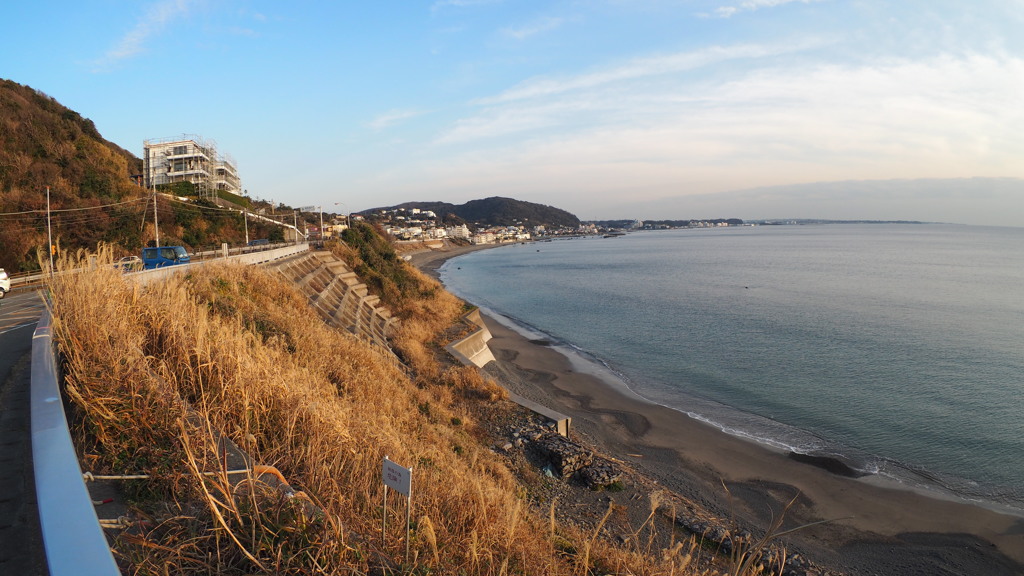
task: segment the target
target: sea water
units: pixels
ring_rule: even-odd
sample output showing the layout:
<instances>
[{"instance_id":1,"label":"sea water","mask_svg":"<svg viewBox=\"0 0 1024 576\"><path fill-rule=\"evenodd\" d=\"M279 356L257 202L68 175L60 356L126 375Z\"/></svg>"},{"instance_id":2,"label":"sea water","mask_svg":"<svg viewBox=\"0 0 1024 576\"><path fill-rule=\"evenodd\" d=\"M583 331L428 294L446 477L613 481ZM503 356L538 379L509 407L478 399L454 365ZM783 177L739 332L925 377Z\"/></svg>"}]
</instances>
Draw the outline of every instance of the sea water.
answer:
<instances>
[{"instance_id":1,"label":"sea water","mask_svg":"<svg viewBox=\"0 0 1024 576\"><path fill-rule=\"evenodd\" d=\"M464 299L531 329L614 371L634 392L734 434L775 447L808 454L838 456L860 471L941 494L1024 512L1024 229L923 224L831 224L803 226L769 226L639 232L612 238L588 237L521 244L470 253L447 262L440 272L446 286Z\"/></svg>"}]
</instances>

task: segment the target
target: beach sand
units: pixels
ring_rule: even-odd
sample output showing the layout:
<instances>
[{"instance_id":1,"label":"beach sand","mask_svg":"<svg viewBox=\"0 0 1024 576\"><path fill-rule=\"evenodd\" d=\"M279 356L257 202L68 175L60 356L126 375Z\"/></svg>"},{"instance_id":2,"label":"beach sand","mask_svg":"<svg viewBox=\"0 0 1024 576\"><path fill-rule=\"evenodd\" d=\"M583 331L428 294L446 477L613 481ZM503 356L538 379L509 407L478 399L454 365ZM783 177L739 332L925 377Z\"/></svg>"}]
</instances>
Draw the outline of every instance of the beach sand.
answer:
<instances>
[{"instance_id":1,"label":"beach sand","mask_svg":"<svg viewBox=\"0 0 1024 576\"><path fill-rule=\"evenodd\" d=\"M732 518L747 526L766 526L784 505L799 493L799 498L787 514L787 527L825 520L831 521L794 532L784 540L816 563L852 574L933 575L1024 575L1024 518L963 503L939 499L881 483L876 477L850 478L840 468L829 471L819 463L799 462L786 453L727 434L675 410L646 401L599 374L582 371L568 357L549 346L531 340L490 317L484 318L494 338L488 343L497 360L484 369L514 392L573 417L573 431L606 455L621 460L664 487L720 516ZM481 247L456 247L441 251L422 252L412 255L412 263L435 277L444 260Z\"/></svg>"}]
</instances>

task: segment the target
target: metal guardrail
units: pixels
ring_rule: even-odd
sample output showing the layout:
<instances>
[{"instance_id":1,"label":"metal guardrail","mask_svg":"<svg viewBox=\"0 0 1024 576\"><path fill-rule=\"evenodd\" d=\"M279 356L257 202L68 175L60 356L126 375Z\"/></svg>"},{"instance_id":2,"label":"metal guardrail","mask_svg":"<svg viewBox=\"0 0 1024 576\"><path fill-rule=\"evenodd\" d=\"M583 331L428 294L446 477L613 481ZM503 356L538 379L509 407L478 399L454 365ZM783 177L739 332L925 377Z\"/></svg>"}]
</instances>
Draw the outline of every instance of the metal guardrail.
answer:
<instances>
[{"instance_id":1,"label":"metal guardrail","mask_svg":"<svg viewBox=\"0 0 1024 576\"><path fill-rule=\"evenodd\" d=\"M119 576L120 573L100 524L82 474L68 428L60 387L61 380L52 337L52 318L49 310L44 310L33 336L31 367L31 432L37 502L44 548L51 576ZM277 259L309 249L306 243L239 255L231 257L248 265ZM168 275L187 266L173 266L137 273L137 277L151 281Z\"/></svg>"},{"instance_id":2,"label":"metal guardrail","mask_svg":"<svg viewBox=\"0 0 1024 576\"><path fill-rule=\"evenodd\" d=\"M231 261L243 264L258 264L275 260L308 250L309 246L305 242L274 249L243 253L228 257ZM147 284L151 282L164 279L195 266L200 266L208 262L215 262L223 259L216 260L205 260L193 262L189 264L166 266L154 269L131 273L133 277L142 284Z\"/></svg>"},{"instance_id":3,"label":"metal guardrail","mask_svg":"<svg viewBox=\"0 0 1024 576\"><path fill-rule=\"evenodd\" d=\"M12 291L21 291L42 287L49 273L44 271L36 272L9 274ZM297 246L308 247L308 243L283 243L254 246L244 246L229 248L227 252L228 257L254 253L267 252L274 253L279 250L292 248ZM190 254L193 262L201 262L214 259L225 258L223 247L214 249L197 251Z\"/></svg>"},{"instance_id":4,"label":"metal guardrail","mask_svg":"<svg viewBox=\"0 0 1024 576\"><path fill-rule=\"evenodd\" d=\"M33 335L31 369L31 432L36 492L44 549L51 576L120 576L119 571L99 522L82 474L68 428L59 385L60 380L52 339L50 311L45 310Z\"/></svg>"}]
</instances>

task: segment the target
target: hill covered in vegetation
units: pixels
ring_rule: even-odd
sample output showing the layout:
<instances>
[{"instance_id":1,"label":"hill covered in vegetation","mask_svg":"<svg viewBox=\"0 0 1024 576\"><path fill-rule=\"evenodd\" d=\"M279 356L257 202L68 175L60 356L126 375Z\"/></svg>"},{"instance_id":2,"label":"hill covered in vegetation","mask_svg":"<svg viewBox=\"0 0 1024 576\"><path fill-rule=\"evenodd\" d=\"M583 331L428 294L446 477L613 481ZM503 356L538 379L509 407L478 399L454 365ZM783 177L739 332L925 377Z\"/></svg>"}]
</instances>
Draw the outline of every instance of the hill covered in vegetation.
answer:
<instances>
[{"instance_id":1,"label":"hill covered in vegetation","mask_svg":"<svg viewBox=\"0 0 1024 576\"><path fill-rule=\"evenodd\" d=\"M483 199L473 200L460 205L443 202L409 202L389 207L372 209L364 212L369 214L383 210L410 209L416 208L425 211L432 211L442 220L451 221L450 216L455 216L458 220L471 224L486 226L515 225L521 224L531 226L542 225L552 227L579 227L580 219L570 212L551 206L503 197L490 197Z\"/></svg>"},{"instance_id":2,"label":"hill covered in vegetation","mask_svg":"<svg viewBox=\"0 0 1024 576\"><path fill-rule=\"evenodd\" d=\"M582 575L586 574L697 575L695 540L654 544L649 523L630 530L646 536L619 543L600 534L613 509L581 523L564 521L573 504L560 501L538 511L531 503L536 486L560 482L531 470L528 484L503 453L494 450L486 425L504 411L503 391L474 368L453 364L442 352L446 329L463 313L464 305L432 280L402 262L368 226L351 239L359 246L332 246L356 264L375 271L403 323L395 344L407 364L400 370L381 351L323 323L297 288L271 269L212 263L179 276L180 281L139 287L107 265L88 269L75 259L62 259L61 268L81 274L57 275L52 281L56 333L67 353L68 394L76 417L76 442L93 474L147 474L121 484L132 527L114 538L113 548L122 572L136 574L523 574ZM387 539L381 537L383 502L381 463L385 456L416 470L411 532L405 535L402 499L388 499ZM232 482L224 471L221 438L228 438L252 457L251 476ZM258 478L275 475L303 491L281 492ZM109 323L110 317L131 317L133 322Z\"/></svg>"},{"instance_id":3,"label":"hill covered in vegetation","mask_svg":"<svg viewBox=\"0 0 1024 576\"><path fill-rule=\"evenodd\" d=\"M54 243L60 250L93 249L100 243L111 244L119 254L137 254L141 247L156 237L153 214L153 195L138 184L143 160L102 137L93 122L38 90L0 78L0 266L11 272L38 270L37 252L45 253L51 231ZM246 229L240 214L200 201L180 201L176 198L189 192L176 189L158 198L161 244L181 244L192 251L244 242ZM270 237L276 226L254 221L249 224L250 238ZM251 204L248 199L236 197L235 203ZM47 187L49 191L49 232L47 218Z\"/></svg>"},{"instance_id":4,"label":"hill covered in vegetation","mask_svg":"<svg viewBox=\"0 0 1024 576\"><path fill-rule=\"evenodd\" d=\"M138 218L145 191L131 180L130 176L142 172L142 162L125 150L103 139L92 122L62 105L44 93L8 80L0 80L0 211L3 215L0 230L0 266L12 270L33 269L36 249L46 247L46 188L50 188L50 208L55 230L55 239L67 246L95 245L98 240L120 244L139 244L139 235L130 233L141 226Z\"/></svg>"}]
</instances>

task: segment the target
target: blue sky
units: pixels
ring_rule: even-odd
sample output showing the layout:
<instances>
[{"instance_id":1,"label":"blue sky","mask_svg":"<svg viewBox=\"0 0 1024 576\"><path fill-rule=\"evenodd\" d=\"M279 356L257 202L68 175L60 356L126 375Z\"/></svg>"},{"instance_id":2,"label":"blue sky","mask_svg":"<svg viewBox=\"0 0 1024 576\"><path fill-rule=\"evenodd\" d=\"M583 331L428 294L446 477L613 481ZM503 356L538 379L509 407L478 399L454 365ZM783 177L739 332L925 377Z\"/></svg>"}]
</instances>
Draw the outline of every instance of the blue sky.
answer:
<instances>
[{"instance_id":1,"label":"blue sky","mask_svg":"<svg viewBox=\"0 0 1024 576\"><path fill-rule=\"evenodd\" d=\"M415 200L463 201L497 195L558 206L585 218L771 218L794 217L904 219L1024 226L1024 144L1024 0L563 0L305 1L193 0L38 2L11 3L0 21L0 76L40 90L94 121L103 136L141 156L142 140L190 133L210 138L235 159L249 196L298 206L317 205L351 211Z\"/></svg>"}]
</instances>

